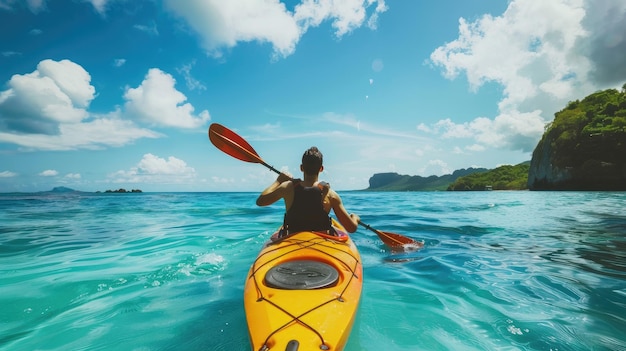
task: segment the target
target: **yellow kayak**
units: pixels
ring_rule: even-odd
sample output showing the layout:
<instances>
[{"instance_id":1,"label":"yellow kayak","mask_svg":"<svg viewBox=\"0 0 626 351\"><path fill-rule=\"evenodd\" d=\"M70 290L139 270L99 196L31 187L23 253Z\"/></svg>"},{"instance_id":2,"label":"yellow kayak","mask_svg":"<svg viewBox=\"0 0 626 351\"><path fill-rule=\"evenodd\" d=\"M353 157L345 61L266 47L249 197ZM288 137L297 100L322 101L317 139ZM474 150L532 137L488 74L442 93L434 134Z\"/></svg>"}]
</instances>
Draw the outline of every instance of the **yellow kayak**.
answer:
<instances>
[{"instance_id":1,"label":"yellow kayak","mask_svg":"<svg viewBox=\"0 0 626 351\"><path fill-rule=\"evenodd\" d=\"M336 233L332 235L316 232L300 232L281 237L276 232L270 241L265 245L252 265L248 274L244 291L244 302L249 334L253 350L266 351L270 350L291 351L326 350L342 350L348 339L357 311L362 288L362 264L358 250L343 228L333 220Z\"/></svg>"}]
</instances>

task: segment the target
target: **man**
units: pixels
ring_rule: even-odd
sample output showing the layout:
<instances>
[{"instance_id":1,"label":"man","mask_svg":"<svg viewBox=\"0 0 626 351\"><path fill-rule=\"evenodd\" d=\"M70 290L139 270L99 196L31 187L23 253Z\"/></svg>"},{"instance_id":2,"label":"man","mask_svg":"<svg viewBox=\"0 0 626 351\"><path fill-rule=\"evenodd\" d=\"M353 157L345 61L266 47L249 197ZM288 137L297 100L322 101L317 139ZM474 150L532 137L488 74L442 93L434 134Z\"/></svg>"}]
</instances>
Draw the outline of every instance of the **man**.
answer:
<instances>
[{"instance_id":1,"label":"man","mask_svg":"<svg viewBox=\"0 0 626 351\"><path fill-rule=\"evenodd\" d=\"M259 206L266 206L274 203L280 199L284 199L286 209L284 225L288 232L307 231L326 231L331 230L329 212L333 210L338 220L348 232L353 233L357 229L360 217L354 213L349 214L345 208L340 197L327 183L318 181L319 173L323 171L323 154L315 147L311 147L303 154L300 168L304 176L304 180L294 179L288 174L281 173L274 182L261 193L255 202Z\"/></svg>"}]
</instances>

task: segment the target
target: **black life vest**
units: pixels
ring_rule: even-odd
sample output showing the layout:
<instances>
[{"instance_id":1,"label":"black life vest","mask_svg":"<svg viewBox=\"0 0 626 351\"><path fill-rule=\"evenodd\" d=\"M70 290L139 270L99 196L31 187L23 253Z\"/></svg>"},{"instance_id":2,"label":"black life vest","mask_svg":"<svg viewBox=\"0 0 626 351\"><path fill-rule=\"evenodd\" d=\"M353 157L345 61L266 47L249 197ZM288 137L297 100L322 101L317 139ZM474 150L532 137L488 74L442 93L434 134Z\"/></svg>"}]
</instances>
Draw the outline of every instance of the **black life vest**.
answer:
<instances>
[{"instance_id":1,"label":"black life vest","mask_svg":"<svg viewBox=\"0 0 626 351\"><path fill-rule=\"evenodd\" d=\"M285 214L284 227L290 233L302 231L327 231L331 229L331 220L328 214L324 209L323 204L322 190L318 186L310 187L304 187L299 182L294 185L294 197L292 205Z\"/></svg>"}]
</instances>

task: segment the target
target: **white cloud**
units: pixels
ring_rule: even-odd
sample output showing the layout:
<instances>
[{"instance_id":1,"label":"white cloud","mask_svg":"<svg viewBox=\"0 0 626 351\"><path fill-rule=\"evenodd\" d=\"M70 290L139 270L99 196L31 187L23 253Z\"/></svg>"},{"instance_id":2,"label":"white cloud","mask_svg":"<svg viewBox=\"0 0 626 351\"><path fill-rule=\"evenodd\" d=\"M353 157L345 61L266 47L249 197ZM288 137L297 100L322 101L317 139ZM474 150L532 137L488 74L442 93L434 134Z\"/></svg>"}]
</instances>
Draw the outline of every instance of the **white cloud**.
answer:
<instances>
[{"instance_id":1,"label":"white cloud","mask_svg":"<svg viewBox=\"0 0 626 351\"><path fill-rule=\"evenodd\" d=\"M472 144L474 145L467 146L465 149L476 152L485 151L486 148L483 146L479 144Z\"/></svg>"},{"instance_id":2,"label":"white cloud","mask_svg":"<svg viewBox=\"0 0 626 351\"><path fill-rule=\"evenodd\" d=\"M419 131L420 131L428 133L433 133L433 132L432 128L429 127L423 123L421 123L415 128Z\"/></svg>"},{"instance_id":3,"label":"white cloud","mask_svg":"<svg viewBox=\"0 0 626 351\"><path fill-rule=\"evenodd\" d=\"M90 83L91 77L81 66L68 60L59 61L45 60L39 63L35 72L23 75L15 74L8 83L8 89L0 93L0 143L16 144L27 150L55 150L100 149L107 146L121 146L141 138L159 138L161 134L137 126L131 121L122 119L123 113L118 109L110 113L101 115L89 114L87 108L95 95L95 89ZM169 92L166 80L165 89L161 90L155 89L157 94L161 93L166 97ZM161 104L172 100L151 96L149 97ZM208 112L204 111L201 118L208 118ZM162 109L166 112L172 110Z\"/></svg>"},{"instance_id":4,"label":"white cloud","mask_svg":"<svg viewBox=\"0 0 626 351\"><path fill-rule=\"evenodd\" d=\"M123 66L126 62L126 59L115 59L113 63L113 64L115 67L119 67Z\"/></svg>"},{"instance_id":5,"label":"white cloud","mask_svg":"<svg viewBox=\"0 0 626 351\"><path fill-rule=\"evenodd\" d=\"M158 183L183 183L196 176L196 172L194 168L190 167L182 160L172 156L165 159L149 153L143 156L136 166L127 171L121 170L111 175L115 182L120 183L137 183L141 182Z\"/></svg>"},{"instance_id":6,"label":"white cloud","mask_svg":"<svg viewBox=\"0 0 626 351\"><path fill-rule=\"evenodd\" d=\"M528 113L521 113L516 111L512 111L508 113L502 113L492 120L484 117L479 117L469 122L457 124L450 119L441 120L429 127L421 125L418 126L418 130L425 131L430 133L439 134L444 138L455 139L473 139L480 145L474 145L467 150L479 150L485 146L496 148L519 149L525 152L531 152L536 145L537 140L543 133L545 124L540 114L540 111L536 110Z\"/></svg>"},{"instance_id":7,"label":"white cloud","mask_svg":"<svg viewBox=\"0 0 626 351\"><path fill-rule=\"evenodd\" d=\"M166 126L182 128L196 128L205 124L210 118L208 111L204 110L197 116L193 115L194 107L189 103L184 103L187 99L185 95L174 88L175 81L172 76L156 68L151 68L141 85L136 88L128 88L123 96L127 101L125 105L127 114L142 121L162 126Z\"/></svg>"},{"instance_id":8,"label":"white cloud","mask_svg":"<svg viewBox=\"0 0 626 351\"><path fill-rule=\"evenodd\" d=\"M101 149L107 146L120 147L140 138L158 138L163 136L153 131L135 126L132 122L119 119L114 117L120 112L115 112L105 117L96 119L92 121L84 123L60 124L60 133L57 135L0 133L0 142L4 142L19 145L27 149L48 150L54 150L58 151L82 149Z\"/></svg>"},{"instance_id":9,"label":"white cloud","mask_svg":"<svg viewBox=\"0 0 626 351\"><path fill-rule=\"evenodd\" d=\"M103 146L122 146L140 138L158 138L163 136L162 134L146 129L138 127L132 122L118 118L119 111L114 112L98 118L86 123L63 125L61 129L62 134L65 138L68 147L75 148L100 148Z\"/></svg>"},{"instance_id":10,"label":"white cloud","mask_svg":"<svg viewBox=\"0 0 626 351\"><path fill-rule=\"evenodd\" d=\"M69 173L65 175L65 178L77 180L77 179L81 179L81 175L78 173Z\"/></svg>"},{"instance_id":11,"label":"white cloud","mask_svg":"<svg viewBox=\"0 0 626 351\"><path fill-rule=\"evenodd\" d=\"M335 36L340 37L358 28L363 24L367 17L367 8L376 4L373 12L368 20L368 26L373 29L376 29L376 22L379 13L383 13L388 9L385 4L384 0L370 0L366 1L362 0L331 0L325 1L305 0L295 7L294 17L302 29L302 32L306 32L309 27L317 27L325 20L331 20L332 27L336 29Z\"/></svg>"},{"instance_id":12,"label":"white cloud","mask_svg":"<svg viewBox=\"0 0 626 351\"><path fill-rule=\"evenodd\" d=\"M17 173L9 171L3 171L1 172L0 173L0 178L9 178L17 176Z\"/></svg>"},{"instance_id":13,"label":"white cloud","mask_svg":"<svg viewBox=\"0 0 626 351\"><path fill-rule=\"evenodd\" d=\"M79 107L87 107L94 97L95 89L90 83L91 77L87 71L81 66L71 61L67 60L56 61L50 60L42 60L37 67L38 75L42 77L48 77L52 79L62 92L68 96L73 104Z\"/></svg>"},{"instance_id":14,"label":"white cloud","mask_svg":"<svg viewBox=\"0 0 626 351\"><path fill-rule=\"evenodd\" d=\"M166 0L164 5L181 18L196 32L201 36L203 46L211 56L220 57L224 49L229 49L241 42L253 42L270 43L273 47L275 57L285 57L293 53L300 38L310 27L316 27L328 19L335 30L336 37L340 37L363 25L365 19L370 28L375 29L378 14L388 10L383 0L331 0L321 1L305 0L295 6L293 13L287 10L285 4L277 0L231 0L227 1L217 0L190 0L186 1ZM368 19L367 8L373 8Z\"/></svg>"},{"instance_id":15,"label":"white cloud","mask_svg":"<svg viewBox=\"0 0 626 351\"><path fill-rule=\"evenodd\" d=\"M39 174L40 176L49 177L56 176L58 175L58 171L54 170L44 170Z\"/></svg>"},{"instance_id":16,"label":"white cloud","mask_svg":"<svg viewBox=\"0 0 626 351\"><path fill-rule=\"evenodd\" d=\"M621 0L606 0L599 8L590 1L578 0L558 0L542 2L530 0L512 0L503 15L495 17L486 15L472 22L460 18L458 38L436 49L431 55L431 62L442 69L447 78L454 79L462 73L466 76L472 90L477 90L486 82L494 82L503 86L503 97L499 104L499 115L492 119L481 117L464 124L457 124L449 120L444 120L430 127L419 125L418 130L426 131L431 128L443 131L445 137L456 138L474 138L479 145L527 151L532 150L543 133L543 126L553 118L553 114L564 107L568 101L582 98L594 91L612 86L602 85L600 80L593 77L601 77L604 70L598 63L610 60L622 63L613 66L613 80L623 82L626 78L626 36L626 3ZM612 33L611 45L606 45L607 36ZM606 29L607 21L612 31ZM620 78L615 79L616 74L621 74Z\"/></svg>"},{"instance_id":17,"label":"white cloud","mask_svg":"<svg viewBox=\"0 0 626 351\"><path fill-rule=\"evenodd\" d=\"M431 160L427 162L427 163L424 167L420 169L419 173L426 175L435 175L439 176L447 174L451 174L453 171L446 162L442 160L436 159L435 160Z\"/></svg>"},{"instance_id":18,"label":"white cloud","mask_svg":"<svg viewBox=\"0 0 626 351\"><path fill-rule=\"evenodd\" d=\"M159 33L157 28L156 23L152 23L149 25L143 25L137 24L132 27L140 31L147 33L147 34L157 36Z\"/></svg>"},{"instance_id":19,"label":"white cloud","mask_svg":"<svg viewBox=\"0 0 626 351\"><path fill-rule=\"evenodd\" d=\"M138 165L138 169L148 174L159 174L178 175L196 172L193 168L187 166L185 162L175 157L171 156L166 160L158 157L149 153L145 155Z\"/></svg>"},{"instance_id":20,"label":"white cloud","mask_svg":"<svg viewBox=\"0 0 626 351\"><path fill-rule=\"evenodd\" d=\"M277 0L258 1L254 0L238 0L234 1L210 0L206 1L194 0L182 1L172 0L165 0L165 6L185 20L187 24L201 36L203 46L207 51L209 55L219 57L223 48L227 49L236 46L238 42L248 42L252 41L267 42L272 44L276 53L286 56L292 53L300 36L300 31L293 18L282 3Z\"/></svg>"},{"instance_id":21,"label":"white cloud","mask_svg":"<svg viewBox=\"0 0 626 351\"><path fill-rule=\"evenodd\" d=\"M107 3L111 0L84 0L91 3L94 8L98 13L103 14L106 12L106 7Z\"/></svg>"},{"instance_id":22,"label":"white cloud","mask_svg":"<svg viewBox=\"0 0 626 351\"><path fill-rule=\"evenodd\" d=\"M38 65L36 70L30 74L20 75L13 75L8 84L10 89L0 92L0 131L4 130L19 133L58 134L60 123L78 123L88 116L86 108L94 97L95 89L90 83L91 77L81 66L68 60L57 61L49 60L43 60Z\"/></svg>"},{"instance_id":23,"label":"white cloud","mask_svg":"<svg viewBox=\"0 0 626 351\"><path fill-rule=\"evenodd\" d=\"M206 90L207 88L201 82L194 78L191 74L191 70L195 64L195 59L193 62L184 65L177 69L177 72L183 75L186 85L189 90Z\"/></svg>"},{"instance_id":24,"label":"white cloud","mask_svg":"<svg viewBox=\"0 0 626 351\"><path fill-rule=\"evenodd\" d=\"M452 151L452 153L457 154L459 154L460 155L465 153L460 147L456 146L455 146Z\"/></svg>"}]
</instances>

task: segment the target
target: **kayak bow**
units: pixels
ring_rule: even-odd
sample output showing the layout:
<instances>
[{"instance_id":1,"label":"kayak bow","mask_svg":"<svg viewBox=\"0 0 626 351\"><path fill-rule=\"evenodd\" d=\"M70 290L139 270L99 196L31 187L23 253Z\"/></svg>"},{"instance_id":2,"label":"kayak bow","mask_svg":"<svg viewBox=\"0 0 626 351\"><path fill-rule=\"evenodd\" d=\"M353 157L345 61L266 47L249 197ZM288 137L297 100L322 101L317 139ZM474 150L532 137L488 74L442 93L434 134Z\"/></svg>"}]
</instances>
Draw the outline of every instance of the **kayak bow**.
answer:
<instances>
[{"instance_id":1,"label":"kayak bow","mask_svg":"<svg viewBox=\"0 0 626 351\"><path fill-rule=\"evenodd\" d=\"M316 232L299 232L281 238L276 232L261 251L249 270L244 291L244 302L252 350L269 350L292 351L301 350L342 350L348 339L358 307L362 286L362 263L356 246L338 223L333 221L338 235L332 235Z\"/></svg>"}]
</instances>

